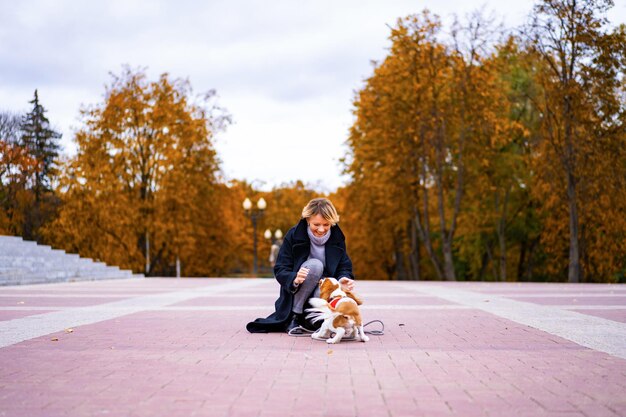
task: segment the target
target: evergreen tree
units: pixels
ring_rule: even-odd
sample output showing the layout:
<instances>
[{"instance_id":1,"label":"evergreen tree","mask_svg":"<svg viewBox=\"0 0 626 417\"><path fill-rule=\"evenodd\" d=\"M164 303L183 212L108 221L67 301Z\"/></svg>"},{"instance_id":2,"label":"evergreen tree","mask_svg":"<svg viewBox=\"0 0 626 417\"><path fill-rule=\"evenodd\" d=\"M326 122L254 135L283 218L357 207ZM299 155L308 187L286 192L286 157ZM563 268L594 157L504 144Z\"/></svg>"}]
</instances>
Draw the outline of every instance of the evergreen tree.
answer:
<instances>
[{"instance_id":1,"label":"evergreen tree","mask_svg":"<svg viewBox=\"0 0 626 417\"><path fill-rule=\"evenodd\" d=\"M46 111L44 107L40 104L37 90L35 90L34 99L29 102L33 105L32 110L24 116L21 127L22 133L22 145L27 148L29 153L38 161L39 166L35 173L35 180L34 189L36 201L39 202L42 195L42 191L50 191L52 187L52 178L56 176L55 161L59 155L60 146L59 141L62 135L54 130L50 128L50 124L48 119L45 115Z\"/></svg>"}]
</instances>

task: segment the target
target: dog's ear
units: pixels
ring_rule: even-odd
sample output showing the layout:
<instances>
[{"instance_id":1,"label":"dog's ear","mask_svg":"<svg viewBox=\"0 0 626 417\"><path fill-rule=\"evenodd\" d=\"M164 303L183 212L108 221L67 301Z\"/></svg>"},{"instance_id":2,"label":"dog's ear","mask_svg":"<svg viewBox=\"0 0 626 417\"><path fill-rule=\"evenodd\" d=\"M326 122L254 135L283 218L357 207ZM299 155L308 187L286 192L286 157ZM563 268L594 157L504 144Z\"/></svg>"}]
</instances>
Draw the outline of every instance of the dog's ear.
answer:
<instances>
[{"instance_id":1,"label":"dog's ear","mask_svg":"<svg viewBox=\"0 0 626 417\"><path fill-rule=\"evenodd\" d=\"M358 304L356 305L362 305L362 300L357 296L351 292L349 291L345 291L347 296L352 299Z\"/></svg>"},{"instance_id":2,"label":"dog's ear","mask_svg":"<svg viewBox=\"0 0 626 417\"><path fill-rule=\"evenodd\" d=\"M332 283L331 281L327 280L325 278L320 281L320 298L321 298L328 301L333 290Z\"/></svg>"}]
</instances>

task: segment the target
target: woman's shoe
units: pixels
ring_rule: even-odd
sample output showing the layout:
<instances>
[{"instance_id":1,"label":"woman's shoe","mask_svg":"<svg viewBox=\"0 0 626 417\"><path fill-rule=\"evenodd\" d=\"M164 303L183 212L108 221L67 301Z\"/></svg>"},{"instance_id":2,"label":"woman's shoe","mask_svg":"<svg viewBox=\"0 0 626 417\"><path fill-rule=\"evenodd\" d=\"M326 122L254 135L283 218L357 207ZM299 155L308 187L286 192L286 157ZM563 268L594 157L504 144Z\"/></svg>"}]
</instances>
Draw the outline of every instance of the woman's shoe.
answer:
<instances>
[{"instance_id":1,"label":"woman's shoe","mask_svg":"<svg viewBox=\"0 0 626 417\"><path fill-rule=\"evenodd\" d=\"M294 313L290 321L285 330L288 334L289 333L294 329L300 327L300 315Z\"/></svg>"}]
</instances>

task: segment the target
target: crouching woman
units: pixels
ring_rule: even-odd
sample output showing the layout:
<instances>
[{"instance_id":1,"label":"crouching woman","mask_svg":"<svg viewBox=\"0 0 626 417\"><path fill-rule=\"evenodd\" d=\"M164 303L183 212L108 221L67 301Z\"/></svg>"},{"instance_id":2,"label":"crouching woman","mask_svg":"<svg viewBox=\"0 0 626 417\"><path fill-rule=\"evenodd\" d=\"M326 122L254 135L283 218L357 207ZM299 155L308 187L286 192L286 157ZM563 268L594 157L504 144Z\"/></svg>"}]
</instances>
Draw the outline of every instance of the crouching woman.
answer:
<instances>
[{"instance_id":1,"label":"crouching woman","mask_svg":"<svg viewBox=\"0 0 626 417\"><path fill-rule=\"evenodd\" d=\"M304 319L304 310L308 307L307 302L309 298L320 296L318 284L321 277L333 277L338 279L344 291L354 291L354 278L352 270L352 263L346 251L345 237L338 225L339 217L333 204L327 198L318 198L312 200L303 208L301 220L286 234L274 267L274 275L280 286L280 295L275 304L275 312L266 318L259 318L247 324L246 329L252 333L279 332L289 332L301 326L314 330L313 326Z\"/></svg>"}]
</instances>

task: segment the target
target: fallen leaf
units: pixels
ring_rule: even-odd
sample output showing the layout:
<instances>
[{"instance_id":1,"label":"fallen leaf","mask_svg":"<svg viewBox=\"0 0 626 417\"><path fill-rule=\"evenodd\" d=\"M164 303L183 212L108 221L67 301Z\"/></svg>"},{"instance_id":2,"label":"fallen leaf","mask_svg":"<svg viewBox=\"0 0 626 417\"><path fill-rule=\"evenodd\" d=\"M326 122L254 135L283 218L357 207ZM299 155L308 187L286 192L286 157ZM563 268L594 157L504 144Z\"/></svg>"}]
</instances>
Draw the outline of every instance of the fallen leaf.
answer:
<instances>
[{"instance_id":1,"label":"fallen leaf","mask_svg":"<svg viewBox=\"0 0 626 417\"><path fill-rule=\"evenodd\" d=\"M50 340L53 341L58 341L60 340L56 337L54 337Z\"/></svg>"},{"instance_id":2,"label":"fallen leaf","mask_svg":"<svg viewBox=\"0 0 626 417\"><path fill-rule=\"evenodd\" d=\"M332 355L333 354L333 350L330 349L327 351L327 355Z\"/></svg>"},{"instance_id":3,"label":"fallen leaf","mask_svg":"<svg viewBox=\"0 0 626 417\"><path fill-rule=\"evenodd\" d=\"M74 329L73 331L73 328L69 328L65 329L65 332L68 333L73 333Z\"/></svg>"},{"instance_id":4,"label":"fallen leaf","mask_svg":"<svg viewBox=\"0 0 626 417\"><path fill-rule=\"evenodd\" d=\"M399 326L405 326L405 324L403 323L399 323Z\"/></svg>"}]
</instances>

